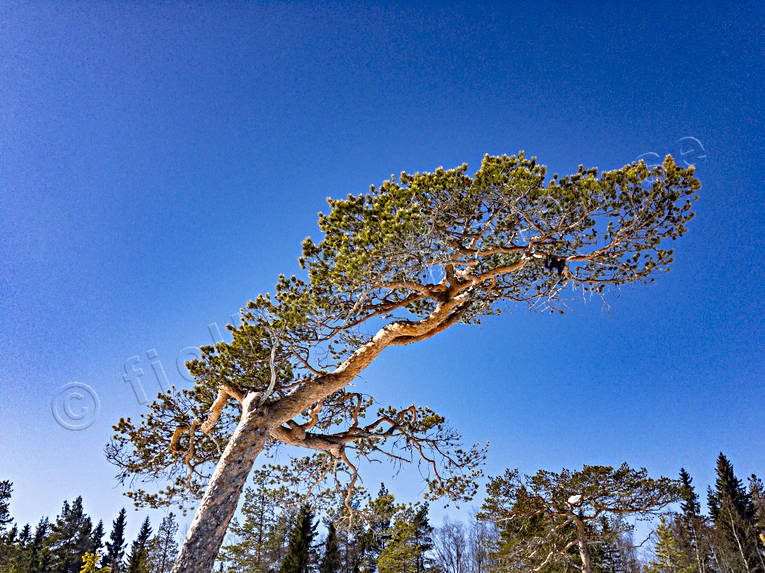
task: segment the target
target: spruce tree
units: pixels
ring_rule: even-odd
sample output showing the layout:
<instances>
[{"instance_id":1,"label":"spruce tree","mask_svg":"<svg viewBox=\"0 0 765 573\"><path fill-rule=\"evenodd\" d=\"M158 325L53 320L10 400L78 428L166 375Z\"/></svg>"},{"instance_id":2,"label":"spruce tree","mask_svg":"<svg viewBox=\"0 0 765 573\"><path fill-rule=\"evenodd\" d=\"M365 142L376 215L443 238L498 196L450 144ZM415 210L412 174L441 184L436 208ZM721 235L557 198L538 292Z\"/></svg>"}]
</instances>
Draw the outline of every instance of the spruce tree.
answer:
<instances>
[{"instance_id":1,"label":"spruce tree","mask_svg":"<svg viewBox=\"0 0 765 573\"><path fill-rule=\"evenodd\" d=\"M758 536L763 538L762 542L765 547L765 486L760 478L756 475L752 474L749 479L749 494L755 510L755 524Z\"/></svg>"},{"instance_id":2,"label":"spruce tree","mask_svg":"<svg viewBox=\"0 0 765 573\"><path fill-rule=\"evenodd\" d=\"M79 573L79 565L77 559L81 559L81 556L92 550L92 520L83 513L83 517L80 529L78 533L75 548L76 557L71 570L74 573Z\"/></svg>"},{"instance_id":3,"label":"spruce tree","mask_svg":"<svg viewBox=\"0 0 765 573\"><path fill-rule=\"evenodd\" d=\"M96 526L93 530L91 534L90 545L89 552L93 554L100 555L103 547L103 538L105 533L104 530L103 521L99 520L98 524Z\"/></svg>"},{"instance_id":4,"label":"spruce tree","mask_svg":"<svg viewBox=\"0 0 765 573\"><path fill-rule=\"evenodd\" d=\"M127 568L127 573L150 573L147 564L147 555L152 532L149 517L146 517L133 544L132 542Z\"/></svg>"},{"instance_id":5,"label":"spruce tree","mask_svg":"<svg viewBox=\"0 0 765 573\"><path fill-rule=\"evenodd\" d=\"M279 516L276 524L269 536L266 547L266 554L271 556L271 563L281 563L287 555L289 543L289 536L298 514L299 509L290 508L292 509L282 511ZM269 571L274 569L270 567Z\"/></svg>"},{"instance_id":6,"label":"spruce tree","mask_svg":"<svg viewBox=\"0 0 765 573\"><path fill-rule=\"evenodd\" d=\"M169 573L178 551L178 545L176 539L179 527L175 517L174 513L170 512L161 522L156 534L152 539L149 546L148 562L151 573Z\"/></svg>"},{"instance_id":7,"label":"spruce tree","mask_svg":"<svg viewBox=\"0 0 765 573\"><path fill-rule=\"evenodd\" d=\"M430 525L428 516L429 506L425 502L417 511L414 516L413 521L414 543L416 548L417 554L415 565L415 573L423 573L430 566L426 556L433 546L433 541L432 536L434 528Z\"/></svg>"},{"instance_id":8,"label":"spruce tree","mask_svg":"<svg viewBox=\"0 0 765 573\"><path fill-rule=\"evenodd\" d=\"M391 536L391 522L396 510L395 498L388 490L383 482L375 499L369 502L368 509L369 515L369 527L360 540L361 547L364 555L363 562L360 566L363 573L371 573L376 569L377 563Z\"/></svg>"},{"instance_id":9,"label":"spruce tree","mask_svg":"<svg viewBox=\"0 0 765 573\"><path fill-rule=\"evenodd\" d=\"M741 482L735 475L733 467L725 455L721 452L718 457L717 464L717 475L715 483L715 489L709 492L709 505L713 518L717 519L722 506L725 501L729 501L738 516L747 521L752 521L754 517L754 508L751 498L744 488Z\"/></svg>"},{"instance_id":10,"label":"spruce tree","mask_svg":"<svg viewBox=\"0 0 765 573\"><path fill-rule=\"evenodd\" d=\"M679 476L680 476L680 480L681 508L683 515L691 517L699 515L700 507L698 497L692 484L692 478L685 468L681 468Z\"/></svg>"},{"instance_id":11,"label":"spruce tree","mask_svg":"<svg viewBox=\"0 0 765 573\"><path fill-rule=\"evenodd\" d=\"M111 568L111 573L124 573L124 551L126 544L125 538L126 518L126 510L122 508L117 517L113 522L112 530L110 534L110 540L106 542L106 553L105 557L106 565Z\"/></svg>"},{"instance_id":12,"label":"spruce tree","mask_svg":"<svg viewBox=\"0 0 765 573\"><path fill-rule=\"evenodd\" d=\"M757 560L761 568L765 573L765 486L762 481L753 473L749 478L749 495L754 508L755 545L757 548Z\"/></svg>"},{"instance_id":13,"label":"spruce tree","mask_svg":"<svg viewBox=\"0 0 765 573\"><path fill-rule=\"evenodd\" d=\"M5 573L9 571L17 571L18 565L21 561L25 552L24 548L25 544L22 538L23 530L20 532L17 525L15 523L10 530L4 535L0 536L0 572Z\"/></svg>"},{"instance_id":14,"label":"spruce tree","mask_svg":"<svg viewBox=\"0 0 765 573\"><path fill-rule=\"evenodd\" d=\"M61 513L51 527L50 548L52 560L57 573L79 573L82 555L89 551L92 531L92 526L90 518L84 512L82 497L77 497L71 505L65 500Z\"/></svg>"},{"instance_id":15,"label":"spruce tree","mask_svg":"<svg viewBox=\"0 0 765 573\"><path fill-rule=\"evenodd\" d=\"M31 540L32 535L31 531L31 527L29 524L25 524L20 533L19 532L18 543L22 548L26 548Z\"/></svg>"},{"instance_id":16,"label":"spruce tree","mask_svg":"<svg viewBox=\"0 0 765 573\"><path fill-rule=\"evenodd\" d=\"M18 526L14 524L10 530L4 535L4 542L8 545L12 545L16 543L18 534Z\"/></svg>"},{"instance_id":17,"label":"spruce tree","mask_svg":"<svg viewBox=\"0 0 765 573\"><path fill-rule=\"evenodd\" d=\"M24 561L25 568L21 569L34 573L41 573L47 571L50 558L48 548L49 521L47 517L42 517L38 523L28 551L25 556Z\"/></svg>"},{"instance_id":18,"label":"spruce tree","mask_svg":"<svg viewBox=\"0 0 765 573\"><path fill-rule=\"evenodd\" d=\"M10 513L10 501L13 489L13 485L11 481L5 480L0 482L0 537L4 534L6 528L9 526L13 519Z\"/></svg>"},{"instance_id":19,"label":"spruce tree","mask_svg":"<svg viewBox=\"0 0 765 573\"><path fill-rule=\"evenodd\" d=\"M309 573L312 563L311 548L313 540L316 534L316 526L313 522L313 515L309 505L306 504L301 507L289 536L289 543L286 555L281 565L280 573Z\"/></svg>"},{"instance_id":20,"label":"spruce tree","mask_svg":"<svg viewBox=\"0 0 765 573\"><path fill-rule=\"evenodd\" d=\"M0 482L0 568L4 568L7 564L11 562L14 556L14 543L18 530L14 527L8 533L6 530L13 520L10 511L10 500L12 492L12 482L6 480ZM10 537L11 532L13 538Z\"/></svg>"},{"instance_id":21,"label":"spruce tree","mask_svg":"<svg viewBox=\"0 0 765 573\"><path fill-rule=\"evenodd\" d=\"M705 519L701 514L699 499L694 489L692 477L685 469L681 467L680 476L681 513L679 519L675 521L679 543L687 555L689 560L695 563L696 570L702 573L709 570L709 565L712 560L708 527Z\"/></svg>"},{"instance_id":22,"label":"spruce tree","mask_svg":"<svg viewBox=\"0 0 765 573\"><path fill-rule=\"evenodd\" d=\"M25 524L17 535L9 533L6 537L6 548L5 553L0 549L0 571L28 571L27 563L32 539L32 534L30 524ZM15 525L12 531L16 529Z\"/></svg>"},{"instance_id":23,"label":"spruce tree","mask_svg":"<svg viewBox=\"0 0 765 573\"><path fill-rule=\"evenodd\" d=\"M10 565L15 559L17 551L18 533L18 526L14 524L8 532L0 536L0 568L4 568Z\"/></svg>"},{"instance_id":24,"label":"spruce tree","mask_svg":"<svg viewBox=\"0 0 765 573\"><path fill-rule=\"evenodd\" d=\"M599 570L605 573L622 573L625 569L623 560L619 550L619 543L620 532L618 527L614 528L608 516L601 516L598 523L592 525L592 537L599 541L592 544L591 551L591 556L595 570Z\"/></svg>"},{"instance_id":25,"label":"spruce tree","mask_svg":"<svg viewBox=\"0 0 765 573\"><path fill-rule=\"evenodd\" d=\"M321 562L319 568L319 573L340 573L342 566L342 561L338 541L336 530L334 523L330 521L328 528L328 533L324 545L324 550Z\"/></svg>"},{"instance_id":26,"label":"spruce tree","mask_svg":"<svg viewBox=\"0 0 765 573\"><path fill-rule=\"evenodd\" d=\"M759 552L755 528L755 509L750 497L735 474L731 463L721 451L717 461L715 488L708 491L708 504L711 516L720 539L720 550L725 553L731 562L737 563L736 568L748 573L754 571L757 565Z\"/></svg>"}]
</instances>

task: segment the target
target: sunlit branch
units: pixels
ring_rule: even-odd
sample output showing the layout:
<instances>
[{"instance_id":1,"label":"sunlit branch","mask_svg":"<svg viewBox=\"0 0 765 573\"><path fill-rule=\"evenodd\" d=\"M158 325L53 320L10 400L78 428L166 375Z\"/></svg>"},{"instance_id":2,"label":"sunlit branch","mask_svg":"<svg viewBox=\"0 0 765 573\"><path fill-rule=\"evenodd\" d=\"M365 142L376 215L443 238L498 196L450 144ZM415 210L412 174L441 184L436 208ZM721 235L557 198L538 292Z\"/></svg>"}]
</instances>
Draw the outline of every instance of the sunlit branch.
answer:
<instances>
[{"instance_id":1,"label":"sunlit branch","mask_svg":"<svg viewBox=\"0 0 765 573\"><path fill-rule=\"evenodd\" d=\"M224 407L229 398L234 398L240 405L244 397L242 392L226 384L221 384L218 389L218 393L215 400L212 405L207 418L199 427L205 434L209 434L217 422Z\"/></svg>"}]
</instances>

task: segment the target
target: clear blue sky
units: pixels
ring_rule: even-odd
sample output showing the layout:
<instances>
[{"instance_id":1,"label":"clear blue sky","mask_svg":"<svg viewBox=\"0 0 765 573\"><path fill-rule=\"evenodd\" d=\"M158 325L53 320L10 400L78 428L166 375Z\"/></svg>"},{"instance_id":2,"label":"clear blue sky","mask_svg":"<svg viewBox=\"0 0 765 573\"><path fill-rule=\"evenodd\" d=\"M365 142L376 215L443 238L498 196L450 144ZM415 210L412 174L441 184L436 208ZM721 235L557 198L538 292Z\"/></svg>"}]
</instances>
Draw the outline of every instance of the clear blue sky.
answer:
<instances>
[{"instance_id":1,"label":"clear blue sky","mask_svg":"<svg viewBox=\"0 0 765 573\"><path fill-rule=\"evenodd\" d=\"M516 466L527 472L589 463L646 465L652 473L674 475L684 465L705 489L720 449L730 455L738 474L765 473L765 411L763 353L763 14L761 2L624 3L619 7L558 3L488 4L228 3L3 2L0 8L0 477L15 481L14 513L23 522L58 513L62 501L83 494L87 509L108 522L125 503L102 452L114 421L142 410L121 375L128 358L139 354L147 392L158 391L145 351L155 348L171 382L183 382L174 365L181 348L209 343L208 323L223 325L247 300L272 287L278 274L295 272L301 239L317 235L316 216L326 197L360 193L400 170L421 171L469 162L472 173L483 154L525 151L561 174L582 164L615 169L647 152L680 154L692 136L704 147L689 155L704 186L689 233L678 245L674 271L649 288L625 288L608 310L598 302L576 303L566 316L531 314L521 308L476 327L458 327L418 346L390 350L365 375L365 389L397 405L422 402L445 414L469 441L492 440L488 473ZM51 399L72 380L90 384L100 396L101 410L93 425L80 432L65 431L52 419ZM422 489L415 477L403 476L391 488L404 497ZM373 491L383 473L367 481Z\"/></svg>"}]
</instances>

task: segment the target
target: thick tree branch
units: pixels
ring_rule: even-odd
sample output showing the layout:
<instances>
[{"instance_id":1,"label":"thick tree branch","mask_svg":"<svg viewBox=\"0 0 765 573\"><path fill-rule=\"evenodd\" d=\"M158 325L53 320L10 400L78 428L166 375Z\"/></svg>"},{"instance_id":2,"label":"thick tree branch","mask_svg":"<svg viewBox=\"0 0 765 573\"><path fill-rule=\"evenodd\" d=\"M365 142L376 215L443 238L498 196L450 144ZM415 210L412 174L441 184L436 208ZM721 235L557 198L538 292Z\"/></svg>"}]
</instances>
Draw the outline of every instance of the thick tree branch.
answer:
<instances>
[{"instance_id":1,"label":"thick tree branch","mask_svg":"<svg viewBox=\"0 0 765 573\"><path fill-rule=\"evenodd\" d=\"M382 327L369 341L358 348L331 373L309 379L294 389L286 396L266 406L268 411L267 417L274 426L281 424L303 412L311 404L320 401L345 387L387 347L398 337L407 336L420 336L424 339L434 335L443 321L447 320L455 309L468 301L469 297L465 292L438 305L427 318L416 322L406 321L395 322Z\"/></svg>"},{"instance_id":2,"label":"thick tree branch","mask_svg":"<svg viewBox=\"0 0 765 573\"><path fill-rule=\"evenodd\" d=\"M244 397L242 392L226 384L220 384L217 395L209 412L207 419L200 425L200 429L206 434L210 433L217 422L224 407L229 398L235 399L240 405Z\"/></svg>"}]
</instances>

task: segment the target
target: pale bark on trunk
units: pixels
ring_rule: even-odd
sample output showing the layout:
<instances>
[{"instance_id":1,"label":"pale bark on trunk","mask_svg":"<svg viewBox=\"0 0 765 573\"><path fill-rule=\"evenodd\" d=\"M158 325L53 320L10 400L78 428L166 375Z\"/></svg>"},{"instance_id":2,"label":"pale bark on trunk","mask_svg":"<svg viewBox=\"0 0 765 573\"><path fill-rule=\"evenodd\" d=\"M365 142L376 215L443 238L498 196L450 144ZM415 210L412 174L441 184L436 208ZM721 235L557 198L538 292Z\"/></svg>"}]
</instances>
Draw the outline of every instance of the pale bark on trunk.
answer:
<instances>
[{"instance_id":1,"label":"pale bark on trunk","mask_svg":"<svg viewBox=\"0 0 765 573\"><path fill-rule=\"evenodd\" d=\"M589 553L586 546L587 539L586 536L586 529L584 523L579 519L575 517L574 520L577 530L578 540L578 548L582 564L582 573L591 573L591 563Z\"/></svg>"},{"instance_id":2,"label":"pale bark on trunk","mask_svg":"<svg viewBox=\"0 0 765 573\"><path fill-rule=\"evenodd\" d=\"M172 573L208 573L212 570L216 556L222 543L230 521L237 507L242 491L257 457L264 447L268 430L262 409L258 409L253 396L247 396L243 402L240 421L230 439L212 476L172 569Z\"/></svg>"},{"instance_id":3,"label":"pale bark on trunk","mask_svg":"<svg viewBox=\"0 0 765 573\"><path fill-rule=\"evenodd\" d=\"M171 573L210 573L251 470L269 435L282 424L303 412L311 405L344 388L390 344L406 344L429 338L456 323L459 318L458 308L469 299L467 294L460 294L444 302L440 303L428 317L418 322L403 321L389 324L380 329L369 342L362 345L334 371L320 376L295 389L279 400L261 407L256 407L261 394L252 392L243 399L241 418L211 478L179 553Z\"/></svg>"},{"instance_id":4,"label":"pale bark on trunk","mask_svg":"<svg viewBox=\"0 0 765 573\"><path fill-rule=\"evenodd\" d=\"M744 548L737 532L736 519L732 514L730 507L728 507L727 510L728 515L730 524L730 528L736 543L738 551L747 573L751 572L750 571L750 567L745 553Z\"/></svg>"},{"instance_id":5,"label":"pale bark on trunk","mask_svg":"<svg viewBox=\"0 0 765 573\"><path fill-rule=\"evenodd\" d=\"M694 545L694 550L698 569L699 573L704 573L704 566L702 565L702 561L699 546L699 542L698 538L696 534L696 529L692 521L690 526L692 538Z\"/></svg>"}]
</instances>

